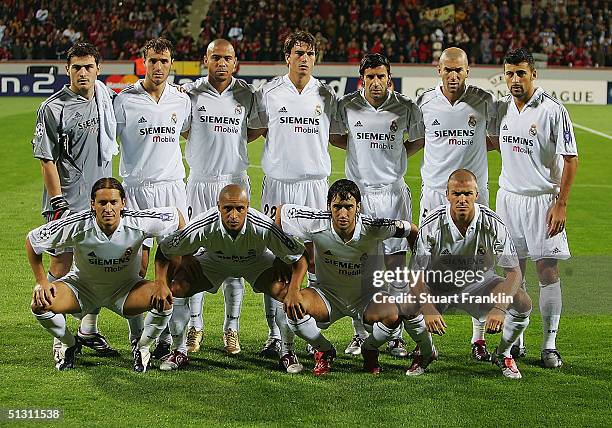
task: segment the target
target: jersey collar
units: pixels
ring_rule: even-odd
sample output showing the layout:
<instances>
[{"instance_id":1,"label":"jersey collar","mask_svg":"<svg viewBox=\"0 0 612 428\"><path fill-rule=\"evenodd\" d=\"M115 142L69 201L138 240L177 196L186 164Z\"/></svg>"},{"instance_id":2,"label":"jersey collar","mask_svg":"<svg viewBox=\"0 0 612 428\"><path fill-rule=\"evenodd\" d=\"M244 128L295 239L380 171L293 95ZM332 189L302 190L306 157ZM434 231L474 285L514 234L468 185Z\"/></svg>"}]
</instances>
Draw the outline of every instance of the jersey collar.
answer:
<instances>
[{"instance_id":1,"label":"jersey collar","mask_svg":"<svg viewBox=\"0 0 612 428\"><path fill-rule=\"evenodd\" d=\"M119 232L119 234L123 232L124 226L124 220L123 216L120 216L119 223L117 227L113 233L110 237L105 234L101 229L97 222L95 214L93 216L93 222L96 233L100 239L105 239L103 240L111 241L115 235L116 236Z\"/></svg>"},{"instance_id":2,"label":"jersey collar","mask_svg":"<svg viewBox=\"0 0 612 428\"><path fill-rule=\"evenodd\" d=\"M70 85L69 84L65 84L64 87L65 92L71 96L72 97L80 100L89 102L90 101L94 99L95 99L95 92L94 90L94 95L91 100L89 100L86 98L76 93L70 89Z\"/></svg>"},{"instance_id":3,"label":"jersey collar","mask_svg":"<svg viewBox=\"0 0 612 428\"><path fill-rule=\"evenodd\" d=\"M362 103L369 108L375 111L378 111L382 109L389 100L391 98L392 94L393 91L389 90L387 92L387 97L385 100L378 108L373 106L366 98L365 95L365 88L364 90L363 88L359 90L359 94L361 95Z\"/></svg>"},{"instance_id":4,"label":"jersey collar","mask_svg":"<svg viewBox=\"0 0 612 428\"><path fill-rule=\"evenodd\" d=\"M467 93L470 86L471 85L465 84L465 89L461 96L456 100L454 104L451 104L450 102L443 93L442 90L442 85L440 84L435 87L435 90L438 97L440 97L450 106L455 106L462 101L462 100Z\"/></svg>"},{"instance_id":5,"label":"jersey collar","mask_svg":"<svg viewBox=\"0 0 612 428\"><path fill-rule=\"evenodd\" d=\"M533 106L539 102L541 100L542 96L543 90L541 87L537 87L534 92L532 96L529 100L525 105L525 107Z\"/></svg>"},{"instance_id":6,"label":"jersey collar","mask_svg":"<svg viewBox=\"0 0 612 428\"><path fill-rule=\"evenodd\" d=\"M209 76L208 75L203 78L203 82L206 89L210 92L216 95L223 95L231 91L236 81L236 80L232 75L231 80L231 81L229 85L223 92L219 93L210 82L209 80Z\"/></svg>"},{"instance_id":7,"label":"jersey collar","mask_svg":"<svg viewBox=\"0 0 612 428\"><path fill-rule=\"evenodd\" d=\"M467 229L465 237L460 232L452 219L450 211L450 205L448 202L446 205L446 218L450 233L452 237L454 242L463 240L469 236L473 234L476 229L477 222L479 221L480 215L480 207L478 203L475 203L475 215Z\"/></svg>"},{"instance_id":8,"label":"jersey collar","mask_svg":"<svg viewBox=\"0 0 612 428\"><path fill-rule=\"evenodd\" d=\"M170 85L167 80L165 83L164 89L162 93L158 102L155 102L154 100L144 88L142 84L143 80L141 79L136 82L135 87L139 92L147 97L153 102L157 104L161 103L164 98L165 98L167 93L169 92L169 87Z\"/></svg>"},{"instance_id":9,"label":"jersey collar","mask_svg":"<svg viewBox=\"0 0 612 428\"><path fill-rule=\"evenodd\" d=\"M291 87L294 92L299 95L304 94L310 91L311 89L312 88L316 86L316 79L315 77L311 75L309 80L305 87L304 88L300 94L297 89L293 83L290 79L288 73L282 77L284 83L290 87Z\"/></svg>"}]
</instances>

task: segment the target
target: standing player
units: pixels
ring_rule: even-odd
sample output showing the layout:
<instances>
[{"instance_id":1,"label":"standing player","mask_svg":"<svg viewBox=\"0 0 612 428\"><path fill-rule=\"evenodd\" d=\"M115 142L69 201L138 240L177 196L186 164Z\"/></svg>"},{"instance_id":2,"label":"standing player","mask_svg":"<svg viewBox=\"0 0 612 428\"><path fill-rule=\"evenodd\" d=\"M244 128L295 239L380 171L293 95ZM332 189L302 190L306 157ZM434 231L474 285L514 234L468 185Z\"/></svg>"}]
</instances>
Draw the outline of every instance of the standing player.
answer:
<instances>
[{"instance_id":1,"label":"standing player","mask_svg":"<svg viewBox=\"0 0 612 428\"><path fill-rule=\"evenodd\" d=\"M461 49L452 47L443 51L439 61L438 71L443 84L425 92L418 98L417 103L422 111L425 128L424 156L421 168L422 183L420 203L420 224L429 212L438 206L446 203L445 191L448 177L455 169L464 168L474 172L481 188L477 202L485 206L489 205L487 150L487 135L496 135L495 102L491 94L479 88L466 84L469 68L467 54ZM484 336L484 324L473 318L472 355L477 361L489 361L489 355ZM418 151L419 145L415 145L408 152Z\"/></svg>"},{"instance_id":2,"label":"standing player","mask_svg":"<svg viewBox=\"0 0 612 428\"><path fill-rule=\"evenodd\" d=\"M204 291L215 293L228 277L245 277L256 292L263 292L275 299L282 301L286 292L286 282L302 279L307 268L303 245L284 234L271 219L249 206L249 196L242 187L232 184L221 189L218 205L195 217L184 229L165 238L160 244L156 257L183 256L171 283L175 315L169 325L174 339L174 351L164 358L160 366L161 370L175 370L187 365L185 333L189 318L189 310L186 306L189 296ZM299 373L303 368L293 350L293 341L289 342L283 336L283 341L288 349L280 358L280 366L289 373ZM286 318L281 310L276 315L280 318ZM292 270L302 272L292 276Z\"/></svg>"},{"instance_id":3,"label":"standing player","mask_svg":"<svg viewBox=\"0 0 612 428\"><path fill-rule=\"evenodd\" d=\"M408 134L406 144L423 138L423 126L421 112L415 103L407 97L389 89L390 83L390 65L388 59L380 54L368 54L362 59L359 70L364 89L344 96L339 102L338 113L340 132L349 136L345 144L337 135L332 135L331 143L347 150L346 165L346 176L358 185L363 198L361 205L364 214L379 218L394 218L411 220L412 211L410 190L404 181L407 165L406 149L404 145L404 133ZM400 238L391 238L384 242L385 265L388 270L405 267L408 242ZM364 338L365 330L358 320L354 319L355 337L344 353L359 354ZM402 357L407 355L401 335L389 342L388 347L393 355Z\"/></svg>"},{"instance_id":4,"label":"standing player","mask_svg":"<svg viewBox=\"0 0 612 428\"><path fill-rule=\"evenodd\" d=\"M34 289L31 307L36 318L45 329L62 343L60 358L55 367L59 370L74 368L75 354L80 350L80 343L72 334L66 325L65 313L86 313L103 306L124 317L133 317L152 309L147 318L148 324L141 337L133 339L134 371L146 372L150 356L149 347L164 329L172 311L172 298L169 288L157 282L143 280L139 275L142 242L145 238L169 234L184 224L182 217L176 208L164 208L141 211L125 211L125 190L115 178L102 178L95 183L91 190L90 208L63 218L52 221L30 232L26 240L26 253L37 283ZM74 247L75 262L71 270L60 279L50 281L46 278L42 261L42 251L59 248Z\"/></svg>"},{"instance_id":5,"label":"standing player","mask_svg":"<svg viewBox=\"0 0 612 428\"><path fill-rule=\"evenodd\" d=\"M498 107L499 127L499 142L502 161L502 170L499 181L500 188L497 195L497 210L506 223L517 248L524 277L527 256L535 261L540 287L539 305L543 323L543 341L541 347L541 363L546 368L561 367L562 360L556 346L556 339L562 306L562 296L557 261L568 259L570 255L565 228L567 205L570 191L577 169L577 146L568 112L560 103L534 84L537 76L532 55L523 48L508 52L504 60L504 74L510 94L501 100ZM517 353L524 355L524 349L518 349Z\"/></svg>"},{"instance_id":6,"label":"standing player","mask_svg":"<svg viewBox=\"0 0 612 428\"><path fill-rule=\"evenodd\" d=\"M284 56L289 69L287 74L264 85L258 94L260 98L258 106L262 125L267 131L262 160L264 175L261 204L263 212L273 218L282 203L293 203L324 210L328 185L327 178L331 172L331 160L327 150L331 123L337 107L337 98L333 90L312 76L316 55L316 40L312 34L300 30L286 37L284 45ZM280 304L264 296L266 316L270 330L269 337L261 353L265 355L274 355L283 344L278 343L279 332L274 324L276 309L282 310ZM306 247L309 253L309 283L316 282L311 244L307 243Z\"/></svg>"},{"instance_id":7,"label":"standing player","mask_svg":"<svg viewBox=\"0 0 612 428\"><path fill-rule=\"evenodd\" d=\"M112 105L113 92L96 79L100 72L100 54L94 46L88 43L78 42L68 50L66 70L71 82L41 104L38 113L33 145L34 157L40 160L44 185L43 194L42 213L47 221L56 220L71 212L78 212L88 207L86 196L95 181L102 177L112 175L112 155L117 153L115 138L115 121ZM80 343L95 350L99 355L114 356L118 354L108 343L105 337L98 332L97 325L98 308L93 308L92 314L83 314L77 337ZM48 280L52 282L64 276L69 270L73 260L72 249L66 247L62 250L51 250ZM54 355L60 350L61 342L54 340Z\"/></svg>"},{"instance_id":8,"label":"standing player","mask_svg":"<svg viewBox=\"0 0 612 428\"><path fill-rule=\"evenodd\" d=\"M192 122L185 150L185 154L190 170L187 186L188 214L191 218L216 206L221 189L230 184L238 184L250 194L250 185L247 169L249 164L247 148L247 127L254 118L258 119L253 87L241 79L236 79L232 76L237 64L234 48L228 40L218 39L208 45L204 59L209 75L183 86L191 100ZM231 354L239 353L241 349L238 335L240 311L244 290L244 280L240 278L231 278L226 281L222 287L225 303L225 319L223 327L224 350ZM192 296L189 300L191 315L187 341L187 351L196 353L200 347L203 326L202 311L204 291Z\"/></svg>"},{"instance_id":9,"label":"standing player","mask_svg":"<svg viewBox=\"0 0 612 428\"><path fill-rule=\"evenodd\" d=\"M512 344L528 325L532 305L530 297L520 286L520 272L517 255L511 238L504 224L494 211L475 202L478 196L478 188L475 175L470 170L460 169L452 173L448 179L447 196L449 203L435 209L422 222L416 245L416 253L413 257L412 269L422 271L422 275L418 275L411 293L414 301L407 300L401 307L406 329L414 340L419 344L420 350L406 374L410 376L422 375L429 364L438 357L429 332L444 335L446 326L441 314L451 307L463 309L477 319L484 319L487 333L502 333L500 344L492 355L492 361L501 368L504 377L519 379L521 375L510 352ZM505 269L505 278L495 275L495 265Z\"/></svg>"},{"instance_id":10,"label":"standing player","mask_svg":"<svg viewBox=\"0 0 612 428\"><path fill-rule=\"evenodd\" d=\"M163 37L148 41L143 50L146 73L145 78L128 87L118 94L114 102L114 108L117 121L117 134L121 141L121 156L119 172L124 181L127 199L127 206L131 209L143 209L157 207L176 206L186 218L185 172L179 143L180 133L189 129L191 114L191 104L188 96L167 81L173 59L173 45ZM144 241L141 274L144 278L146 274L149 250L153 243L152 238ZM169 350L168 335L161 340L159 349L153 354L157 357ZM133 331L133 336L138 337L139 333Z\"/></svg>"},{"instance_id":11,"label":"standing player","mask_svg":"<svg viewBox=\"0 0 612 428\"><path fill-rule=\"evenodd\" d=\"M339 319L345 316L358 319L366 325L371 333L360 346L364 361L364 370L374 374L379 374L378 348L395 335L402 328L397 305L385 300L386 295L374 282L374 272L384 267L383 241L391 238L416 240L417 228L408 221L377 219L361 214L361 197L359 189L355 183L346 179L337 180L330 188L327 197L328 211L315 210L308 207L289 204L283 205L277 220L286 233L314 243L317 284L300 290L301 281L292 281L283 303L292 329L315 349L315 365L313 373L318 376L328 374L336 354L334 346L321 334L321 328L326 328Z\"/></svg>"}]
</instances>

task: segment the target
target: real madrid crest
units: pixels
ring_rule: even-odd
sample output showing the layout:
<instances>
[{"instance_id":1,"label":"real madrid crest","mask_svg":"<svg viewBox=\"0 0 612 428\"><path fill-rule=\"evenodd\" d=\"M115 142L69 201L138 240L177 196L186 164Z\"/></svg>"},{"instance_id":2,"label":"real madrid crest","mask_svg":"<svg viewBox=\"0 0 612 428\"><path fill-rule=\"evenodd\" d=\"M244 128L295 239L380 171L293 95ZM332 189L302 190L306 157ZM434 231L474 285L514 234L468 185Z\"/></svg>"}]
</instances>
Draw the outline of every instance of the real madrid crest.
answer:
<instances>
[{"instance_id":1,"label":"real madrid crest","mask_svg":"<svg viewBox=\"0 0 612 428\"><path fill-rule=\"evenodd\" d=\"M537 134L537 128L535 123L530 125L529 133L530 135L535 137Z\"/></svg>"},{"instance_id":2,"label":"real madrid crest","mask_svg":"<svg viewBox=\"0 0 612 428\"><path fill-rule=\"evenodd\" d=\"M363 253L360 258L360 261L363 262L367 261L367 260L369 257L367 253Z\"/></svg>"},{"instance_id":3,"label":"real madrid crest","mask_svg":"<svg viewBox=\"0 0 612 428\"><path fill-rule=\"evenodd\" d=\"M472 114L470 114L468 120L468 125L471 127L475 127L476 125L476 117Z\"/></svg>"},{"instance_id":4,"label":"real madrid crest","mask_svg":"<svg viewBox=\"0 0 612 428\"><path fill-rule=\"evenodd\" d=\"M239 103L235 108L235 114L237 115L241 115L242 113L242 107Z\"/></svg>"},{"instance_id":5,"label":"real madrid crest","mask_svg":"<svg viewBox=\"0 0 612 428\"><path fill-rule=\"evenodd\" d=\"M395 120L393 120L390 125L390 130L391 132L395 132L399 129L398 128L397 124Z\"/></svg>"},{"instance_id":6,"label":"real madrid crest","mask_svg":"<svg viewBox=\"0 0 612 428\"><path fill-rule=\"evenodd\" d=\"M131 256L132 252L132 248L130 247L128 247L125 252L124 254L124 258L125 256L126 258Z\"/></svg>"},{"instance_id":7,"label":"real madrid crest","mask_svg":"<svg viewBox=\"0 0 612 428\"><path fill-rule=\"evenodd\" d=\"M320 116L322 113L322 109L321 105L318 105L318 103L315 107L315 115Z\"/></svg>"},{"instance_id":8,"label":"real madrid crest","mask_svg":"<svg viewBox=\"0 0 612 428\"><path fill-rule=\"evenodd\" d=\"M480 245L477 250L477 254L480 255L485 255L486 253L486 251L483 245Z\"/></svg>"},{"instance_id":9,"label":"real madrid crest","mask_svg":"<svg viewBox=\"0 0 612 428\"><path fill-rule=\"evenodd\" d=\"M175 124L177 123L177 114L174 112L173 111L171 118L171 119L174 125Z\"/></svg>"}]
</instances>

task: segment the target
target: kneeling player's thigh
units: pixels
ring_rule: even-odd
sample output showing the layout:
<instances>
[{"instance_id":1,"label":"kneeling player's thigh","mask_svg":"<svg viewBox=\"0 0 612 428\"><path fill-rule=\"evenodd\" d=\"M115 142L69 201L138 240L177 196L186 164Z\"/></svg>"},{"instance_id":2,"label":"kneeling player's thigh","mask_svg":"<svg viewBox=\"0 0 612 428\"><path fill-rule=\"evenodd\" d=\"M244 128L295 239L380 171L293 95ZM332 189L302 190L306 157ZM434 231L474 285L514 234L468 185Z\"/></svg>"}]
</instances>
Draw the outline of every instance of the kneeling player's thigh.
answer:
<instances>
[{"instance_id":1,"label":"kneeling player's thigh","mask_svg":"<svg viewBox=\"0 0 612 428\"><path fill-rule=\"evenodd\" d=\"M51 311L55 313L79 313L82 309L79 300L70 286L62 281L56 281L52 283L55 288L55 298L50 306L45 308L46 311Z\"/></svg>"},{"instance_id":2,"label":"kneeling player's thigh","mask_svg":"<svg viewBox=\"0 0 612 428\"><path fill-rule=\"evenodd\" d=\"M151 309L151 299L156 290L158 285L152 281L143 280L136 283L127 294L122 306L120 315L127 316L132 316L140 314Z\"/></svg>"},{"instance_id":3,"label":"kneeling player's thigh","mask_svg":"<svg viewBox=\"0 0 612 428\"><path fill-rule=\"evenodd\" d=\"M398 322L399 318L398 308L396 304L383 301L377 303L373 300L368 303L363 314L363 319L366 324L372 324L376 322L381 322L394 324Z\"/></svg>"},{"instance_id":4,"label":"kneeling player's thigh","mask_svg":"<svg viewBox=\"0 0 612 428\"><path fill-rule=\"evenodd\" d=\"M178 297L188 297L202 291L207 291L213 289L213 285L203 271L202 263L207 264L206 260L200 261L196 256L182 256L181 263L177 268L172 282L170 286L173 296Z\"/></svg>"}]
</instances>

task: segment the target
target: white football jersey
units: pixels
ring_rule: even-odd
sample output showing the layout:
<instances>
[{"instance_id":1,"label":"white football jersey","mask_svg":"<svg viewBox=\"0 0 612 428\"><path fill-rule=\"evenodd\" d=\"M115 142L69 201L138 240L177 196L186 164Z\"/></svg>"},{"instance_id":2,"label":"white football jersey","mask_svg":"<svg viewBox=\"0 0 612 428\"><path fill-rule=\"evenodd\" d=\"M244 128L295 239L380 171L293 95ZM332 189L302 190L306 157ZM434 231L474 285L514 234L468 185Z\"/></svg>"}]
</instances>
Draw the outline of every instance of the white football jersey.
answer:
<instances>
[{"instance_id":1,"label":"white football jersey","mask_svg":"<svg viewBox=\"0 0 612 428\"><path fill-rule=\"evenodd\" d=\"M120 175L129 185L137 186L146 181L156 182L181 180L186 176L180 147L180 133L189 129L191 118L191 103L187 94L181 92L173 85L167 83L159 102L155 102L138 81L118 94L113 104L117 121L117 135L121 141L121 155L119 171Z\"/></svg>"},{"instance_id":2,"label":"white football jersey","mask_svg":"<svg viewBox=\"0 0 612 428\"><path fill-rule=\"evenodd\" d=\"M281 210L281 225L285 232L300 239L313 242L315 250L315 268L317 275L318 287L345 301L355 302L365 295L381 291L373 285L374 270L384 269L384 254L382 244L383 240L393 237L405 237L410 231L410 223L398 220L377 219L364 215L357 215L356 226L352 239L347 242L343 241L334 230L330 212L292 204L284 204ZM403 230L402 236L395 236L401 230ZM398 228L398 224L402 225L403 229Z\"/></svg>"},{"instance_id":3,"label":"white football jersey","mask_svg":"<svg viewBox=\"0 0 612 428\"><path fill-rule=\"evenodd\" d=\"M441 191L446 191L448 177L453 171L462 168L472 171L475 175L480 188L486 188L488 181L488 171L486 141L486 135L497 135L495 102L491 94L479 88L467 85L464 94L452 105L442 92L441 87L437 86L425 92L418 98L417 103L422 112L425 129L425 141L423 162L421 168L421 174L424 184L430 188Z\"/></svg>"},{"instance_id":4,"label":"white football jersey","mask_svg":"<svg viewBox=\"0 0 612 428\"><path fill-rule=\"evenodd\" d=\"M563 168L563 155L577 155L577 147L572 124L567 111L563 105L549 95L541 88L537 88L533 95L520 113L511 95L506 96L498 102L499 139L502 161L502 170L499 180L500 187L509 192L530 196L548 193L557 193L560 187Z\"/></svg>"},{"instance_id":5,"label":"white football jersey","mask_svg":"<svg viewBox=\"0 0 612 428\"><path fill-rule=\"evenodd\" d=\"M450 204L443 205L432 211L421 224L417 238L416 249L411 261L412 269L445 272L469 271L473 272L480 271L485 279L495 274L494 269L496 265L505 268L514 268L519 266L516 249L504 223L494 211L487 207L475 203L475 215L464 236L460 232L452 219L450 211ZM428 282L428 285L440 288L454 288L456 284L437 280ZM443 273L442 278L447 277Z\"/></svg>"},{"instance_id":6,"label":"white football jersey","mask_svg":"<svg viewBox=\"0 0 612 428\"><path fill-rule=\"evenodd\" d=\"M274 79L263 86L258 93L258 107L261 126L268 129L262 156L262 167L265 175L280 181L295 181L327 178L331 172L331 161L328 151L329 134L331 121L335 118L337 106L337 97L333 89L312 76L300 94L287 75Z\"/></svg>"},{"instance_id":7,"label":"white football jersey","mask_svg":"<svg viewBox=\"0 0 612 428\"><path fill-rule=\"evenodd\" d=\"M202 246L207 253L210 259L228 267L229 271L239 271L253 265L266 252L270 252L288 264L296 261L304 254L304 247L301 243L285 234L271 219L253 208L248 208L247 218L241 231L234 240L223 225L218 207L214 207L193 218L183 229L168 236L159 244L162 251L166 256L193 254Z\"/></svg>"},{"instance_id":8,"label":"white football jersey","mask_svg":"<svg viewBox=\"0 0 612 428\"><path fill-rule=\"evenodd\" d=\"M237 175L247 170L249 164L247 148L247 128L254 119L259 126L259 119L255 101L254 88L243 80L233 78L229 86L220 94L209 82L208 77L201 77L194 82L183 85L191 100L191 108L192 120L190 133L185 148L185 154L190 170L190 177L208 178L220 175Z\"/></svg>"},{"instance_id":9,"label":"white football jersey","mask_svg":"<svg viewBox=\"0 0 612 428\"><path fill-rule=\"evenodd\" d=\"M406 173L407 163L406 151L404 145L404 134L407 134L407 141L413 141L424 137L424 131L422 117L420 110L414 102L407 97L394 91L390 91L386 101L378 108L373 107L366 99L362 90L344 96L339 102L338 111L339 129L341 133L348 135L347 153L345 167L346 177L364 186L373 186L390 184L402 179Z\"/></svg>"},{"instance_id":10,"label":"white football jersey","mask_svg":"<svg viewBox=\"0 0 612 428\"><path fill-rule=\"evenodd\" d=\"M85 210L48 223L29 232L28 237L34 251L38 254L51 249L74 248L74 261L72 269L84 283L96 285L96 295L109 297L119 288L126 283L138 279L141 266L141 249L143 241L147 238L162 237L178 229L179 219L177 209L173 207L164 207L137 211L125 210L116 229L109 238L98 226L94 213L90 210Z\"/></svg>"}]
</instances>

